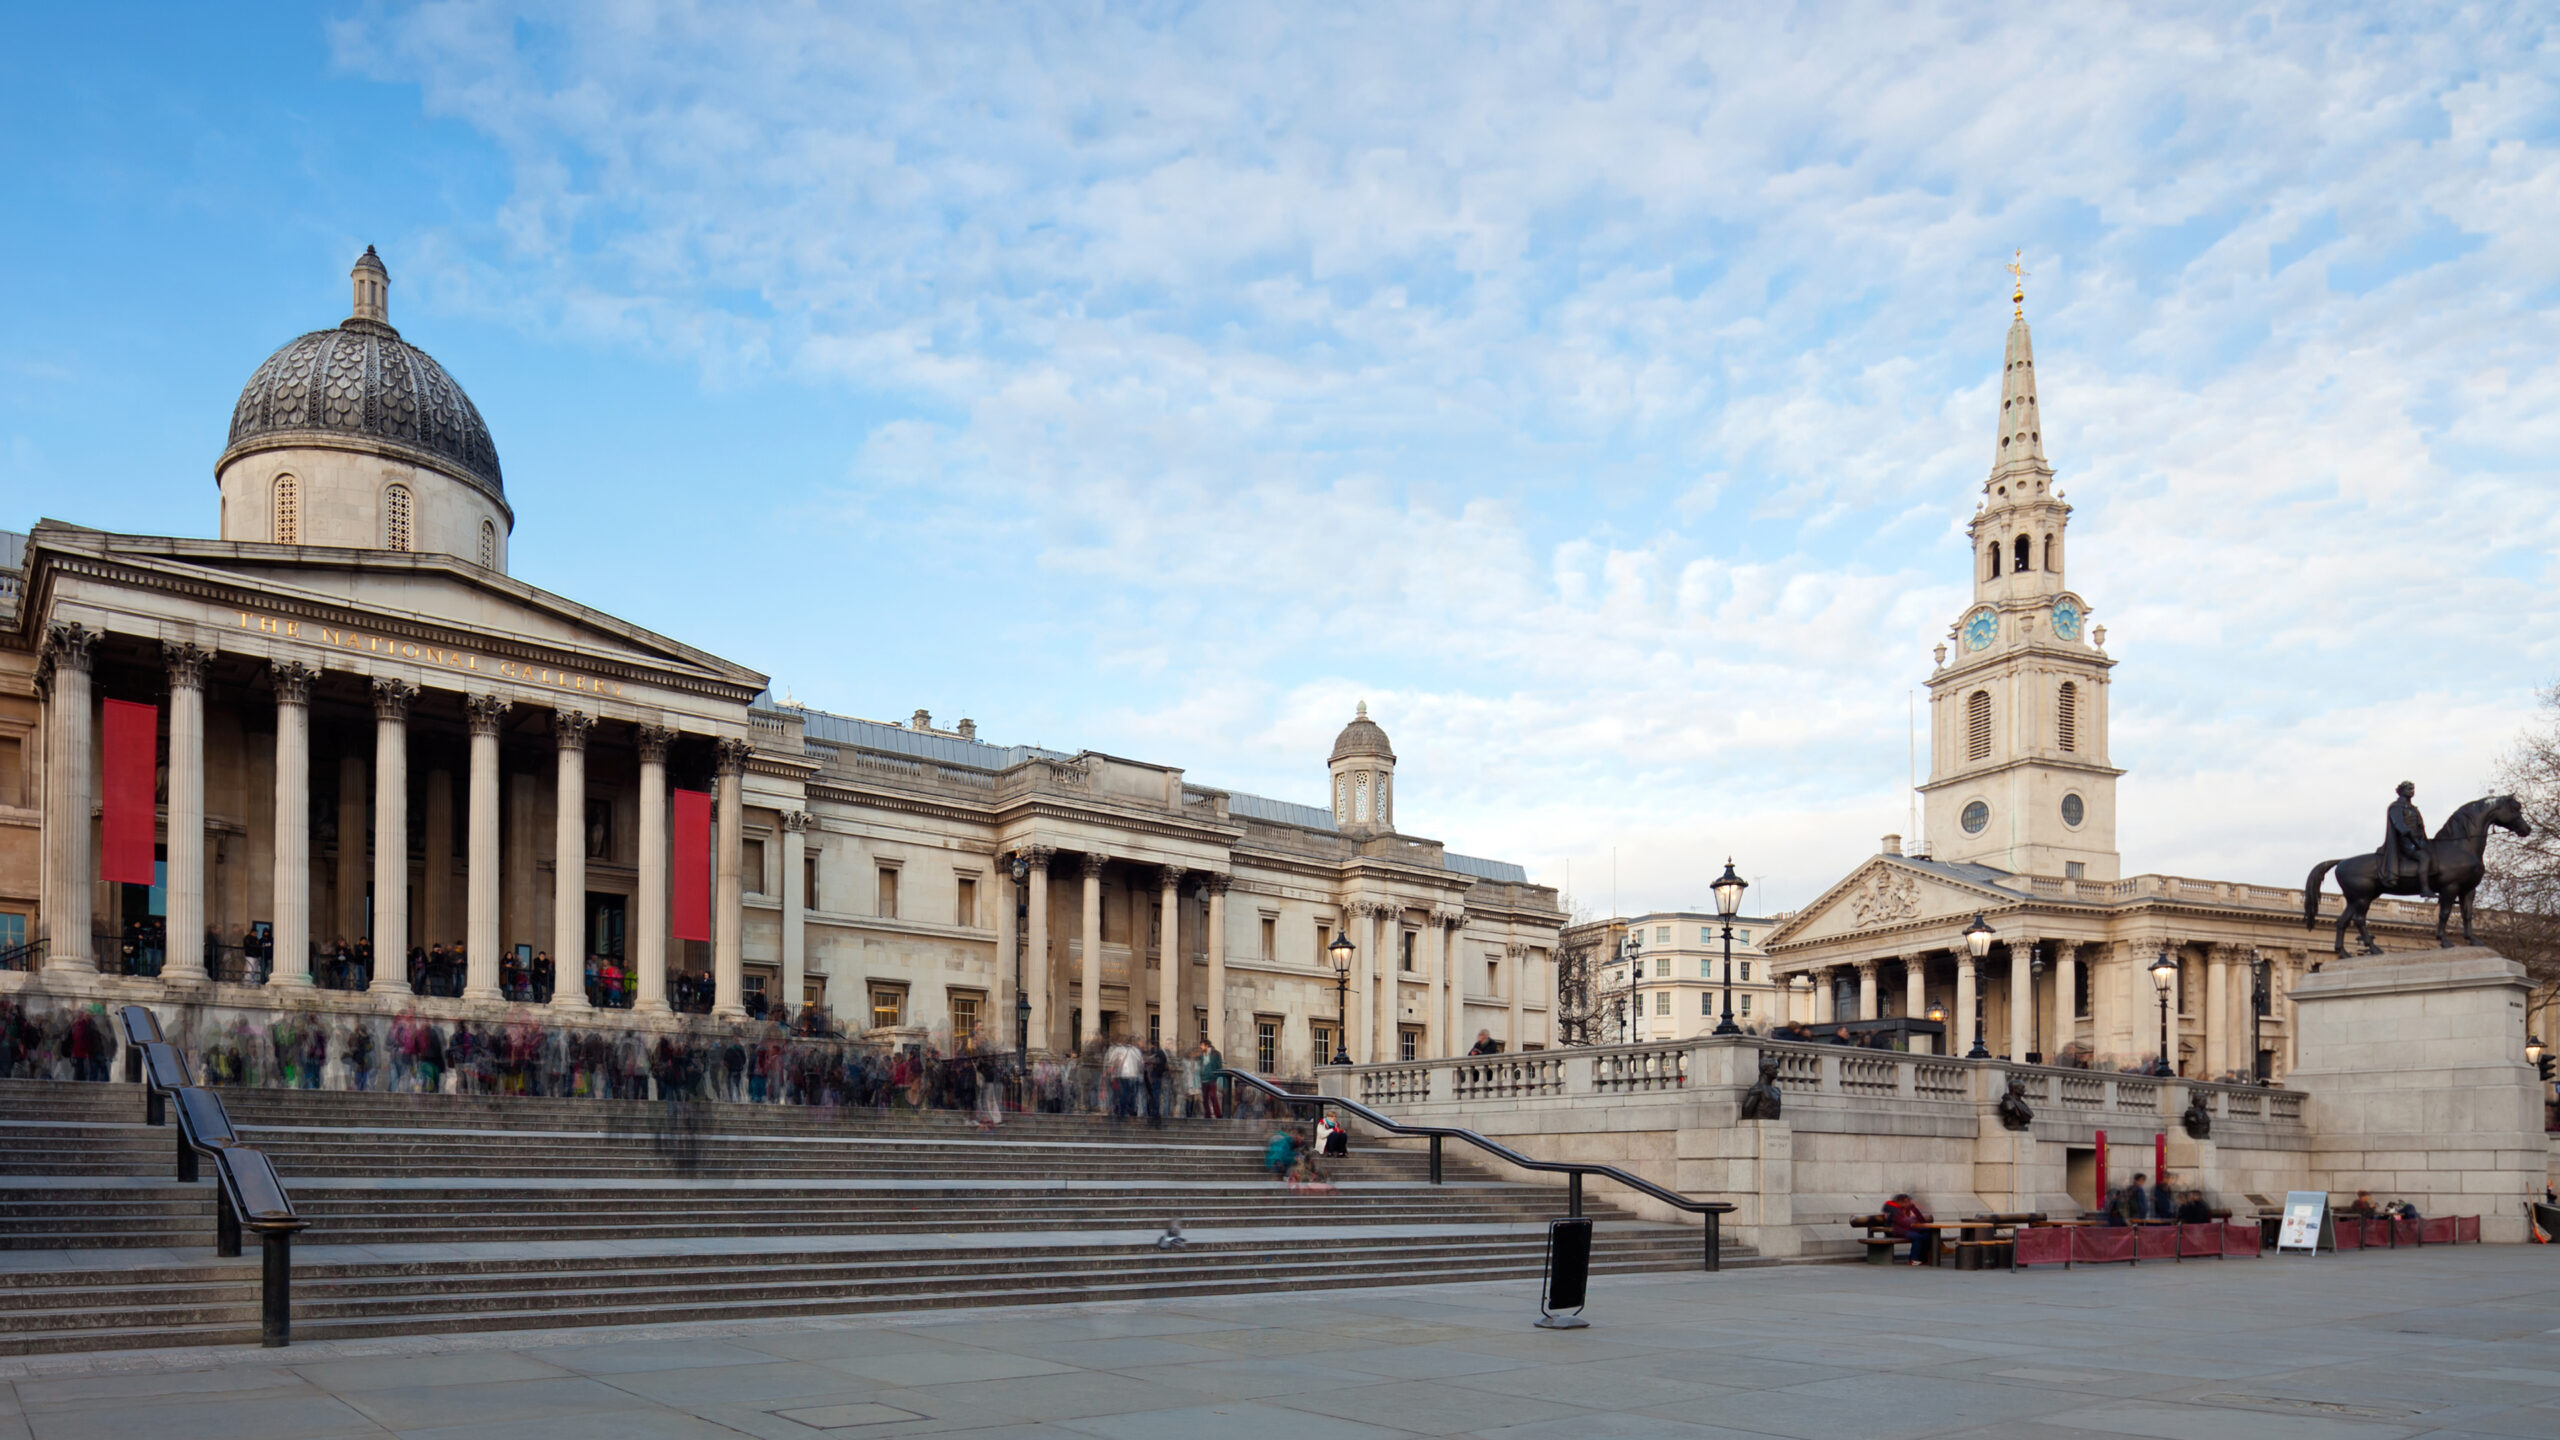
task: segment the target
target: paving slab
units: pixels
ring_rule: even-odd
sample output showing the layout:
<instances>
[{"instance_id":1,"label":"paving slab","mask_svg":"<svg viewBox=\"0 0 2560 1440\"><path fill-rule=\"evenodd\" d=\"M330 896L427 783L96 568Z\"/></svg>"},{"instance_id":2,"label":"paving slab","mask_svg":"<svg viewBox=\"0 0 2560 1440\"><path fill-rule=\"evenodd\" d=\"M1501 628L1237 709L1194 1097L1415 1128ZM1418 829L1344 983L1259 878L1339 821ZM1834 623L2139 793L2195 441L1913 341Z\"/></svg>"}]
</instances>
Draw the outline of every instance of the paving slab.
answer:
<instances>
[{"instance_id":1,"label":"paving slab","mask_svg":"<svg viewBox=\"0 0 2560 1440\"><path fill-rule=\"evenodd\" d=\"M2344 1440L2560 1434L2560 1255L2521 1247L2436 1247L2328 1260L1991 1273L1810 1265L1596 1279L1587 1331L1535 1330L1535 1285L1519 1281L961 1311L321 1341L280 1352L241 1346L0 1359L0 1440L155 1434L288 1440L345 1436L670 1440L967 1434L978 1440L1105 1440L1472 1436L1506 1440L1962 1437Z\"/></svg>"}]
</instances>

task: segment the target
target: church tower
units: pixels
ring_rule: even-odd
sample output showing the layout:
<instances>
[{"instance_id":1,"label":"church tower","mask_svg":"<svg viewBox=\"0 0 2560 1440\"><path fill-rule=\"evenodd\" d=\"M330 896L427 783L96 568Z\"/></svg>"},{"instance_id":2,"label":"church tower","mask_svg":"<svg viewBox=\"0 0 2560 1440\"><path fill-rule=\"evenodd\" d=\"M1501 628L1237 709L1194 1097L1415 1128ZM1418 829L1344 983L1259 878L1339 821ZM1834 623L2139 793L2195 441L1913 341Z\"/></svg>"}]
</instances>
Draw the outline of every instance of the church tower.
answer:
<instances>
[{"instance_id":1,"label":"church tower","mask_svg":"<svg viewBox=\"0 0 2560 1440\"><path fill-rule=\"evenodd\" d=\"M1931 766L1926 784L1924 831L1934 860L1979 863L2012 873L2105 880L2120 878L2115 826L2115 768L2108 761L2108 673L2114 662L2102 652L2104 627L2091 627L2089 604L2068 588L2066 531L2070 508L2053 488L2053 472L2043 453L2032 347L2020 286L2006 343L1998 440L1977 513L1970 523L1975 597L1936 652L1937 667L1931 678Z\"/></svg>"}]
</instances>

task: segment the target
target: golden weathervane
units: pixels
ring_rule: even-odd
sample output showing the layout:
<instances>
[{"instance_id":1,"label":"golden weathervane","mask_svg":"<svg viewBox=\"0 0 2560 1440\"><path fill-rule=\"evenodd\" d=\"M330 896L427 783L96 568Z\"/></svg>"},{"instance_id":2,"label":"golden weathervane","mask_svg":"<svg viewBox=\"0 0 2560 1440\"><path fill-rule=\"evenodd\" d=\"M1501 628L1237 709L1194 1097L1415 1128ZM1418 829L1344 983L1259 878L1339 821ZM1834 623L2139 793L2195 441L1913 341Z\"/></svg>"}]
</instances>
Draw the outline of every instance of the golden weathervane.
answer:
<instances>
[{"instance_id":1,"label":"golden weathervane","mask_svg":"<svg viewBox=\"0 0 2560 1440\"><path fill-rule=\"evenodd\" d=\"M2021 319L2023 314L2023 281L2029 273L2022 265L2022 250L2013 252L2013 261L2004 267L2013 279L2012 304L2017 307L2015 314Z\"/></svg>"}]
</instances>

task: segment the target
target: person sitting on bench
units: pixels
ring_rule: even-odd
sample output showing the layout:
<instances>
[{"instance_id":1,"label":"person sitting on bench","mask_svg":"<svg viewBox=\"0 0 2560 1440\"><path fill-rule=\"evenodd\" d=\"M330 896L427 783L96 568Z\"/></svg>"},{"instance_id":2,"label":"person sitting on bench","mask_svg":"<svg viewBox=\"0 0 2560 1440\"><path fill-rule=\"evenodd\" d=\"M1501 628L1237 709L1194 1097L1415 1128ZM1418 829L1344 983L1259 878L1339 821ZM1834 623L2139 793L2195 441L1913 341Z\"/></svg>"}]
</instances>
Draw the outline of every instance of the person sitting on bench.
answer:
<instances>
[{"instance_id":1,"label":"person sitting on bench","mask_svg":"<svg viewBox=\"0 0 2560 1440\"><path fill-rule=\"evenodd\" d=\"M1932 1220L1932 1216L1906 1193L1898 1193L1886 1203L1881 1213L1889 1223L1889 1231L1895 1239L1907 1242L1910 1247L1909 1264L1917 1266L1934 1262L1936 1231L1919 1228Z\"/></svg>"}]
</instances>

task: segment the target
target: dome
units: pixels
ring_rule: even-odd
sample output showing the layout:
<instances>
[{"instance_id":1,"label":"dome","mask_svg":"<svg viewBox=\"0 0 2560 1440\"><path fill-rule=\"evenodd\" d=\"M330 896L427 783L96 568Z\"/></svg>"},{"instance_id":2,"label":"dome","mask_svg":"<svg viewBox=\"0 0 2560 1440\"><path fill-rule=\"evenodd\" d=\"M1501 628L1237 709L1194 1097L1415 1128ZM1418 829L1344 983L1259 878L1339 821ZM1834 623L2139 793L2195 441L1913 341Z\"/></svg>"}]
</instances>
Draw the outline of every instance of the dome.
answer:
<instances>
[{"instance_id":1,"label":"dome","mask_svg":"<svg viewBox=\"0 0 2560 1440\"><path fill-rule=\"evenodd\" d=\"M370 248L358 265L358 312L336 328L301 335L272 354L253 374L239 397L218 471L239 455L283 445L354 446L424 465L469 483L504 504L500 464L486 424L465 392L430 355L403 340L387 321L380 286L368 295L363 282L383 270Z\"/></svg>"},{"instance_id":2,"label":"dome","mask_svg":"<svg viewBox=\"0 0 2560 1440\"><path fill-rule=\"evenodd\" d=\"M1396 759L1383 729L1367 716L1365 700L1359 703L1355 717L1338 735L1329 762L1337 762L1347 758L1381 758L1391 763Z\"/></svg>"}]
</instances>

